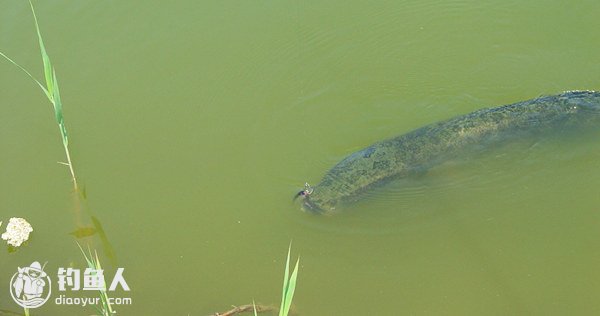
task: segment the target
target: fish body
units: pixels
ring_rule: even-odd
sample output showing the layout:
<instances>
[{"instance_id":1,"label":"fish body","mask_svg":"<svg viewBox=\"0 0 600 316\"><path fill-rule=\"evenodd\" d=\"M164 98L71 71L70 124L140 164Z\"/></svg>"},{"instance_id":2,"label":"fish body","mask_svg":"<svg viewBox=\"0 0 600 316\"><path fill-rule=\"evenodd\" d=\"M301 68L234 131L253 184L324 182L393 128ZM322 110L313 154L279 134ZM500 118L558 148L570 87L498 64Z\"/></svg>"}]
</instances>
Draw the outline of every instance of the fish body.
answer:
<instances>
[{"instance_id":1,"label":"fish body","mask_svg":"<svg viewBox=\"0 0 600 316\"><path fill-rule=\"evenodd\" d=\"M448 158L458 156L469 146L483 145L488 146L526 134L544 133L565 127L595 124L600 124L600 92L590 91L571 91L555 95L547 96L498 107L481 109L471 113L422 127L402 135L376 143L348 156L328 171L320 182L309 191L302 191L304 209L318 213L332 213L340 203L358 199L365 191L395 179L407 177L413 174L425 171Z\"/></svg>"}]
</instances>

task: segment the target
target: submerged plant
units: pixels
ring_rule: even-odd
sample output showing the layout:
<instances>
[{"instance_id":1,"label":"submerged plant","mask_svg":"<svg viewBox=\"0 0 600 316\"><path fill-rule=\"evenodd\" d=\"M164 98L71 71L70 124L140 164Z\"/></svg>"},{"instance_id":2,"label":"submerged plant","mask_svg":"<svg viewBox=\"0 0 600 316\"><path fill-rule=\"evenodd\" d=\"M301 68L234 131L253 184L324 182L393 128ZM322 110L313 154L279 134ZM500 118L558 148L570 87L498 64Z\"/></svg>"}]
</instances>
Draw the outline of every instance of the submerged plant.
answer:
<instances>
[{"instance_id":1,"label":"submerged plant","mask_svg":"<svg viewBox=\"0 0 600 316\"><path fill-rule=\"evenodd\" d=\"M291 245L290 245L287 256L284 279L282 295L282 300L279 313L279 316L288 316L296 285L296 281L298 272L299 257L297 260L293 271L290 277L290 274L289 276L290 259Z\"/></svg>"},{"instance_id":2,"label":"submerged plant","mask_svg":"<svg viewBox=\"0 0 600 316\"><path fill-rule=\"evenodd\" d=\"M67 132L62 111L62 104L60 96L59 88L55 70L47 53L45 48L34 9L32 2L29 0L30 5L33 15L39 43L41 57L42 57L46 87L41 83L28 71L23 67L1 52L0 55L23 71L32 79L37 83L53 106L56 120L58 124L62 139L63 146L65 151L67 162L63 162L61 163L69 167L75 191L78 187L68 146L68 141Z\"/></svg>"}]
</instances>

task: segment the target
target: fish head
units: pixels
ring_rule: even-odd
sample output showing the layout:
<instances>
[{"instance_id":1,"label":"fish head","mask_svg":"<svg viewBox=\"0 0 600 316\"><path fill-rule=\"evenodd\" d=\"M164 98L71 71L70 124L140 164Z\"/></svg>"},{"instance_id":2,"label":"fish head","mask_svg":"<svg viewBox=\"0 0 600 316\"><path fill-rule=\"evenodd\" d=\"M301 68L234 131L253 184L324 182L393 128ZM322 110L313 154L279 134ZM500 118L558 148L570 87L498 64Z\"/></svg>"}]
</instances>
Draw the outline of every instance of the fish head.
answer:
<instances>
[{"instance_id":1,"label":"fish head","mask_svg":"<svg viewBox=\"0 0 600 316\"><path fill-rule=\"evenodd\" d=\"M335 201L328 200L322 199L319 188L313 188L307 183L304 189L297 193L295 199L300 197L301 201L302 209L305 211L316 214L325 214L329 213L335 209Z\"/></svg>"}]
</instances>

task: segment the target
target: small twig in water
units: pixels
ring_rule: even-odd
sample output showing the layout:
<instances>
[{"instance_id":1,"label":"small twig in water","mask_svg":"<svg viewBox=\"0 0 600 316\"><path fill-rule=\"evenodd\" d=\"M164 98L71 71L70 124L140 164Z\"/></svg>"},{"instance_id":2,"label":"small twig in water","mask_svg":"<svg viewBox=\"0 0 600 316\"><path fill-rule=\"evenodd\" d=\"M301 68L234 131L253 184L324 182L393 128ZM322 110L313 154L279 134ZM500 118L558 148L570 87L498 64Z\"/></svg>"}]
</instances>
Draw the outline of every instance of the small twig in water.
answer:
<instances>
[{"instance_id":1,"label":"small twig in water","mask_svg":"<svg viewBox=\"0 0 600 316\"><path fill-rule=\"evenodd\" d=\"M210 316L230 316L246 312L253 312L255 307L257 313L271 311L277 310L275 308L271 306L257 305L249 304L245 304L247 305L237 306L233 306L234 308L225 312L221 313L216 313Z\"/></svg>"}]
</instances>

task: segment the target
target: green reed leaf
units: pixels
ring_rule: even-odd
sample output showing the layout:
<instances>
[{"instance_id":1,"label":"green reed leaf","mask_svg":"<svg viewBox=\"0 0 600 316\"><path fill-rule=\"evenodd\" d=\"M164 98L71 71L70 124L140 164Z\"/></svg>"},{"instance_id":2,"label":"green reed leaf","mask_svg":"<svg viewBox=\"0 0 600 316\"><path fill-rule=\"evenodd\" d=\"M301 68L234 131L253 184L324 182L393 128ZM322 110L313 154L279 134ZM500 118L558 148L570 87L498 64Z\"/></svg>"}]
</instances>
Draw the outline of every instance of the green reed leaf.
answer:
<instances>
[{"instance_id":1,"label":"green reed leaf","mask_svg":"<svg viewBox=\"0 0 600 316\"><path fill-rule=\"evenodd\" d=\"M295 290L298 272L299 258L297 260L294 268L290 278L289 271L289 267L291 248L291 243L288 251L284 276L284 281L282 295L282 302L280 307L279 316L287 316L291 307L291 304Z\"/></svg>"}]
</instances>

